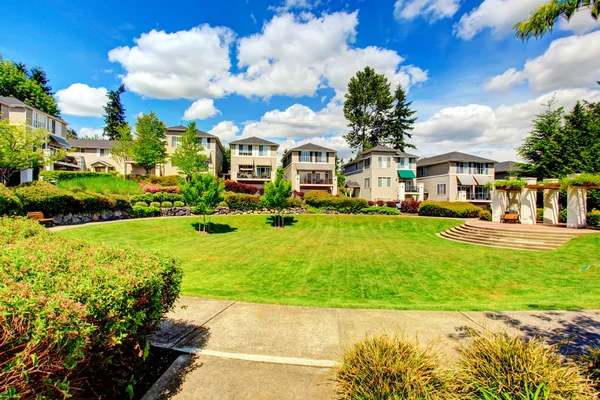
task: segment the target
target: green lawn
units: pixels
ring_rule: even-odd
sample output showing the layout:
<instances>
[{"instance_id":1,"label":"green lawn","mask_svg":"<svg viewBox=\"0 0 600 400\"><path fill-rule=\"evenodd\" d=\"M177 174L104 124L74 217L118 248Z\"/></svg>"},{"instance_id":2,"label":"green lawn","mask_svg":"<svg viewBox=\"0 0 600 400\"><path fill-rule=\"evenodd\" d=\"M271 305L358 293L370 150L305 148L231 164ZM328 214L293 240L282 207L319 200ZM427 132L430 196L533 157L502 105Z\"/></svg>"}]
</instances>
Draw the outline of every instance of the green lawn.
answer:
<instances>
[{"instance_id":1,"label":"green lawn","mask_svg":"<svg viewBox=\"0 0 600 400\"><path fill-rule=\"evenodd\" d=\"M262 215L212 217L218 229L225 232L208 236L195 233L192 223L198 223L196 218L157 219L90 226L64 231L59 235L165 251L177 257L184 268L183 294L203 297L244 301L314 306L370 308L457 310L573 309L577 308L600 309L600 235L583 235L553 252L535 252L498 249L452 242L437 237L435 233L462 223L458 220L373 216L332 216L312 215L296 216L296 223L283 229L273 229ZM587 271L579 272L584 265L591 265Z\"/></svg>"}]
</instances>

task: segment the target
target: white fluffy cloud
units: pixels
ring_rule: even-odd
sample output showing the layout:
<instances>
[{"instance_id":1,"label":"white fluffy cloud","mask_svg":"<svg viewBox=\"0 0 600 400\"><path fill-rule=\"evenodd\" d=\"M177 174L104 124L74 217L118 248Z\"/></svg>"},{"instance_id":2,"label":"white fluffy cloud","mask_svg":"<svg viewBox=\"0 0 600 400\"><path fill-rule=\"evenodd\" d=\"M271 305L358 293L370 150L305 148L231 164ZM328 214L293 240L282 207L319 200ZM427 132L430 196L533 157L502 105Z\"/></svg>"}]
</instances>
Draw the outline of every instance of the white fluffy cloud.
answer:
<instances>
[{"instance_id":1,"label":"white fluffy cloud","mask_svg":"<svg viewBox=\"0 0 600 400\"><path fill-rule=\"evenodd\" d=\"M569 22L564 19L561 19L558 25L559 29L566 31L571 31L577 34L584 34L600 28L600 23L591 17L589 9L585 8L574 14Z\"/></svg>"},{"instance_id":2,"label":"white fluffy cloud","mask_svg":"<svg viewBox=\"0 0 600 400\"><path fill-rule=\"evenodd\" d=\"M600 54L600 31L580 36L572 36L554 40L544 54L536 58L528 60L525 64L523 70L518 71L514 68L508 70L503 74L495 77L485 84L486 89L500 91L506 90L514 85L527 80L532 88L538 92L571 87L583 87L596 86L596 81L600 76L600 62L598 62L598 54Z\"/></svg>"},{"instance_id":3,"label":"white fluffy cloud","mask_svg":"<svg viewBox=\"0 0 600 400\"><path fill-rule=\"evenodd\" d=\"M183 116L183 120L205 119L215 115L220 112L214 105L214 101L211 99L199 99L192 103L185 111Z\"/></svg>"},{"instance_id":4,"label":"white fluffy cloud","mask_svg":"<svg viewBox=\"0 0 600 400\"><path fill-rule=\"evenodd\" d=\"M94 138L98 138L98 139L102 138L103 133L103 129L101 128L92 128L84 127L79 130L78 135L79 138L85 138L83 137Z\"/></svg>"},{"instance_id":5,"label":"white fluffy cloud","mask_svg":"<svg viewBox=\"0 0 600 400\"><path fill-rule=\"evenodd\" d=\"M111 50L108 54L110 62L119 62L127 72L122 78L128 89L145 96L162 99L170 99L179 98L196 99L201 97L216 98L223 96L224 92L220 82L228 77L230 66L230 46L234 39L234 34L230 29L223 27L213 27L203 25L189 30L172 33L153 30L133 40L137 44L132 47L121 47Z\"/></svg>"},{"instance_id":6,"label":"white fluffy cloud","mask_svg":"<svg viewBox=\"0 0 600 400\"><path fill-rule=\"evenodd\" d=\"M269 6L268 8L273 11L278 12L287 12L293 9L305 10L309 10L316 7L320 4L320 0L285 0L282 4L278 6Z\"/></svg>"},{"instance_id":7,"label":"white fluffy cloud","mask_svg":"<svg viewBox=\"0 0 600 400\"><path fill-rule=\"evenodd\" d=\"M103 87L95 88L89 86L85 84L75 83L65 89L57 91L55 95L58 101L58 105L64 115L87 116L93 116L98 117L103 115L103 108L107 102L107 89Z\"/></svg>"},{"instance_id":8,"label":"white fluffy cloud","mask_svg":"<svg viewBox=\"0 0 600 400\"><path fill-rule=\"evenodd\" d=\"M431 22L434 22L440 19L452 17L458 10L460 6L460 0L396 0L394 7L394 16L398 21L403 20L410 20L421 17Z\"/></svg>"},{"instance_id":9,"label":"white fluffy cloud","mask_svg":"<svg viewBox=\"0 0 600 400\"><path fill-rule=\"evenodd\" d=\"M227 145L229 142L238 138L237 135L240 129L237 127L233 121L222 121L215 126L208 132L219 137L223 145Z\"/></svg>"}]
</instances>

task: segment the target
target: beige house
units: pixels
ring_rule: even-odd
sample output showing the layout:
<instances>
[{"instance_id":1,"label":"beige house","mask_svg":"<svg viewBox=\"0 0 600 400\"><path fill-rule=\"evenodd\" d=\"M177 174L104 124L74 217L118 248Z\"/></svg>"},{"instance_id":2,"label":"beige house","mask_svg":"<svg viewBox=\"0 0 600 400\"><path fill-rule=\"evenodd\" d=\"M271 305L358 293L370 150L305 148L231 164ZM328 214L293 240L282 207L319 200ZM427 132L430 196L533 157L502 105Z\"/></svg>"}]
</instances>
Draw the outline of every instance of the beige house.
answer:
<instances>
[{"instance_id":1,"label":"beige house","mask_svg":"<svg viewBox=\"0 0 600 400\"><path fill-rule=\"evenodd\" d=\"M52 116L13 97L0 97L0 119L7 119L13 124L26 124L33 128L41 128L47 130L50 134L50 140L44 147L44 153L50 154L58 150L69 150L71 146L66 140L66 131L68 123L60 118ZM59 170L79 170L80 166L76 164L76 160L72 156L68 156L63 159L40 169ZM21 170L19 174L15 173L11 179L11 184L17 184L31 181L37 178L40 168Z\"/></svg>"},{"instance_id":2,"label":"beige house","mask_svg":"<svg viewBox=\"0 0 600 400\"><path fill-rule=\"evenodd\" d=\"M118 165L116 161L111 156L111 150L115 142L110 140L90 139L70 139L68 141L72 148L70 155L76 159L82 170L98 172L108 172L115 171L122 173L122 167ZM127 173L131 173L130 169Z\"/></svg>"},{"instance_id":3,"label":"beige house","mask_svg":"<svg viewBox=\"0 0 600 400\"><path fill-rule=\"evenodd\" d=\"M337 195L337 178L335 172L335 161L336 151L317 145L310 143L289 150L284 154L282 162L284 170L284 177L292 182L293 191L306 192L315 190L322 191Z\"/></svg>"},{"instance_id":4,"label":"beige house","mask_svg":"<svg viewBox=\"0 0 600 400\"><path fill-rule=\"evenodd\" d=\"M416 180L416 164L418 156L402 152L386 146L377 146L360 154L356 159L344 165L345 186L352 197L360 197L372 201L402 201L411 199L422 200L423 196L423 187L418 186Z\"/></svg>"},{"instance_id":5,"label":"beige house","mask_svg":"<svg viewBox=\"0 0 600 400\"><path fill-rule=\"evenodd\" d=\"M261 138L255 137L250 137L230 142L231 156L231 180L238 182L252 185L260 189L264 189L264 183L275 179L277 168L277 152L279 145Z\"/></svg>"},{"instance_id":6,"label":"beige house","mask_svg":"<svg viewBox=\"0 0 600 400\"><path fill-rule=\"evenodd\" d=\"M496 161L459 152L453 152L421 159L417 163L417 182L424 185L426 199L438 201L467 201L487 209L491 203L491 195L490 190L484 188L485 184L494 180Z\"/></svg>"},{"instance_id":7,"label":"beige house","mask_svg":"<svg viewBox=\"0 0 600 400\"><path fill-rule=\"evenodd\" d=\"M224 149L218 137L209 133L198 130L198 140L204 149L203 153L208 156L207 172L209 172L217 176L221 176L223 165ZM166 132L167 146L167 153L170 157L175 151L182 135L185 131L186 127L180 125L178 126L168 127ZM166 164L158 171L163 175L178 175L179 173L177 167L173 166L169 158L168 159Z\"/></svg>"}]
</instances>

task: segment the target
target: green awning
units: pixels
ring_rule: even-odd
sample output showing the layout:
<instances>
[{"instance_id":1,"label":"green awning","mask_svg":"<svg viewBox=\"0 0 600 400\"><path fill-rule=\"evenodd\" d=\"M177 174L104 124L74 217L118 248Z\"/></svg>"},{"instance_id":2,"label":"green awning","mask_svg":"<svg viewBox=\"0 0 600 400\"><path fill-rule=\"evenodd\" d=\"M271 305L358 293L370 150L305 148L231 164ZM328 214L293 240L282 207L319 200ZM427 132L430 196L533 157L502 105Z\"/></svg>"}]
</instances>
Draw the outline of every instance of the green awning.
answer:
<instances>
[{"instance_id":1,"label":"green awning","mask_svg":"<svg viewBox=\"0 0 600 400\"><path fill-rule=\"evenodd\" d=\"M416 178L416 177L415 173L411 170L398 170L398 174L400 178L405 179L412 179Z\"/></svg>"}]
</instances>

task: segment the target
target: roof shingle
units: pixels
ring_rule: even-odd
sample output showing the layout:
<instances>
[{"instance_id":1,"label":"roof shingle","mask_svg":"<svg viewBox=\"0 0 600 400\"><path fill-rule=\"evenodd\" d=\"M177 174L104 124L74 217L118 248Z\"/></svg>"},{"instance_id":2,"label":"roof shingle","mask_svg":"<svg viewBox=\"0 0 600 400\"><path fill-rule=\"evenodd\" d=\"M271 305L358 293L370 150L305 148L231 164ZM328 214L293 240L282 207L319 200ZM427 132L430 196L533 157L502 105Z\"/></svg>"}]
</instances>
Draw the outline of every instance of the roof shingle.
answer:
<instances>
[{"instance_id":1,"label":"roof shingle","mask_svg":"<svg viewBox=\"0 0 600 400\"><path fill-rule=\"evenodd\" d=\"M452 152L430 157L424 158L417 161L417 166L426 166L433 165L441 163L454 161L469 162L477 162L496 163L497 161L481 157L460 152Z\"/></svg>"},{"instance_id":2,"label":"roof shingle","mask_svg":"<svg viewBox=\"0 0 600 400\"><path fill-rule=\"evenodd\" d=\"M251 145L264 145L275 146L279 147L278 143L271 142L267 140L253 136L253 137L244 138L239 140L231 141L230 144Z\"/></svg>"},{"instance_id":3,"label":"roof shingle","mask_svg":"<svg viewBox=\"0 0 600 400\"><path fill-rule=\"evenodd\" d=\"M111 140L93 139L70 139L66 141L73 147L76 148L93 148L108 149L112 148L115 142Z\"/></svg>"}]
</instances>

